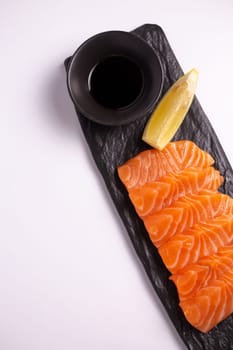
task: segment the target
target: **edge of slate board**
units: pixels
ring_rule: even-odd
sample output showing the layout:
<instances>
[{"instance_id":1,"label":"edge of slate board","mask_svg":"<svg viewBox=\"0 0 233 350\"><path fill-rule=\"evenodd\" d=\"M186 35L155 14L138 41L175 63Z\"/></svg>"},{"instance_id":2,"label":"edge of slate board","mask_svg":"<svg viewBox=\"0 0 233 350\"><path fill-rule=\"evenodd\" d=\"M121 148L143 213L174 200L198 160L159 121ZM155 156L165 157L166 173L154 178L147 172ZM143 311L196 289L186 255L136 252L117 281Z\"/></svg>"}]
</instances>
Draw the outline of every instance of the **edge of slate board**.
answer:
<instances>
[{"instance_id":1,"label":"edge of slate board","mask_svg":"<svg viewBox=\"0 0 233 350\"><path fill-rule=\"evenodd\" d=\"M233 316L229 317L207 334L199 332L188 323L178 305L178 298L175 286L168 278L170 274L165 267L156 249L152 244L142 222L137 215L129 199L126 191L119 179L116 172L117 167L143 150L149 148L141 139L142 133L149 116L145 116L140 120L124 126L106 126L98 124L87 119L76 110L80 124L93 157L116 207L138 256L155 290L180 336L188 348L193 350L214 349L228 350L233 348ZM175 136L172 140L188 139L193 141L201 148L210 153L215 160L215 166L226 179L219 190L233 197L233 171L221 145L208 119L196 97L195 97L187 116ZM175 56L163 31L158 25L150 24L145 24L131 32L145 40L157 53L164 68L164 85L161 97L168 89L183 73L178 61ZM70 58L66 58L65 64L67 70Z\"/></svg>"}]
</instances>

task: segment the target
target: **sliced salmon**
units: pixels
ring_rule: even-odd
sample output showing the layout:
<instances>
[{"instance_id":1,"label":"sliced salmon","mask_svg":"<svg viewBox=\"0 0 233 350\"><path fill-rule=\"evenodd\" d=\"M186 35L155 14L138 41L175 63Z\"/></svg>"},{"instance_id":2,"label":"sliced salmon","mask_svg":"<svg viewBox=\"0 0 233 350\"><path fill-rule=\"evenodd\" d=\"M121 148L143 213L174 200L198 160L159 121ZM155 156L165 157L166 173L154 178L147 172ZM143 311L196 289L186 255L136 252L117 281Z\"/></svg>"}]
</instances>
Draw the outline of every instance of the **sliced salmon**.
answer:
<instances>
[{"instance_id":1,"label":"sliced salmon","mask_svg":"<svg viewBox=\"0 0 233 350\"><path fill-rule=\"evenodd\" d=\"M233 272L231 271L223 275L221 279L217 279L211 280L207 287L201 289L192 297L180 302L180 306L182 309L186 318L190 323L192 325L200 331L205 333L212 329L217 324L227 318L233 311Z\"/></svg>"},{"instance_id":2,"label":"sliced salmon","mask_svg":"<svg viewBox=\"0 0 233 350\"><path fill-rule=\"evenodd\" d=\"M158 213L144 217L144 223L151 240L156 247L159 247L174 236L177 232L180 234L200 221L205 222L216 216L233 212L233 199L226 195L216 192L206 190L199 193L200 194L188 195L183 197L175 202L169 207L163 209Z\"/></svg>"},{"instance_id":3,"label":"sliced salmon","mask_svg":"<svg viewBox=\"0 0 233 350\"><path fill-rule=\"evenodd\" d=\"M170 173L177 173L186 168L195 167L203 168L211 166L214 162L213 158L206 152L200 149L194 142L184 140L186 141L181 141L171 142L161 151L154 149L147 150L142 152L122 165L118 169L118 175L128 190L137 187L141 186L149 182L152 182Z\"/></svg>"},{"instance_id":4,"label":"sliced salmon","mask_svg":"<svg viewBox=\"0 0 233 350\"><path fill-rule=\"evenodd\" d=\"M233 271L233 245L225 246L220 248L217 253L200 259L196 263L188 265L184 268L178 271L177 274L173 274L170 278L175 284L178 291L179 297L181 301L188 298L202 288L208 286L210 280L218 279L228 271Z\"/></svg>"},{"instance_id":5,"label":"sliced salmon","mask_svg":"<svg viewBox=\"0 0 233 350\"><path fill-rule=\"evenodd\" d=\"M157 181L146 184L140 187L133 188L129 190L129 196L139 216L143 218L145 216L150 215L159 211L165 207L170 206L174 201L183 196L188 194L197 193L204 189L213 190L217 190L222 183L223 179L219 172L212 167L205 168L189 168L182 171L178 174L172 173L161 178Z\"/></svg>"},{"instance_id":6,"label":"sliced salmon","mask_svg":"<svg viewBox=\"0 0 233 350\"><path fill-rule=\"evenodd\" d=\"M194 225L191 229L187 230L182 234L178 234L158 249L165 265L173 274L190 264L196 263L200 258L211 255L216 253L220 247L233 243L233 214L229 214L216 217L206 223L201 223Z\"/></svg>"},{"instance_id":7,"label":"sliced salmon","mask_svg":"<svg viewBox=\"0 0 233 350\"><path fill-rule=\"evenodd\" d=\"M156 246L165 265L172 274L170 278L175 284L177 288L181 307L187 320L195 327L202 332L207 332L233 312L233 199L217 191L223 180L219 173L211 166L214 162L212 157L190 141L171 142L161 151L153 149L142 152L118 168L118 175L128 191L129 196L138 214L142 219L152 242Z\"/></svg>"}]
</instances>

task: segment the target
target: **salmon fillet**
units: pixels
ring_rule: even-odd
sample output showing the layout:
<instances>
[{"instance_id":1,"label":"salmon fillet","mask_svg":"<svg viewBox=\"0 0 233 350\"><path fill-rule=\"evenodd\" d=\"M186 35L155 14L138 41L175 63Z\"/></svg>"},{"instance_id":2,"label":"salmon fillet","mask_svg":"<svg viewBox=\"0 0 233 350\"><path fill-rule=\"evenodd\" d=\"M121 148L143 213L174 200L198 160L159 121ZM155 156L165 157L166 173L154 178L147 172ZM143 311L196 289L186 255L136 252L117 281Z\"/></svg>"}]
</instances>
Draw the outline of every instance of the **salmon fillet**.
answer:
<instances>
[{"instance_id":1,"label":"salmon fillet","mask_svg":"<svg viewBox=\"0 0 233 350\"><path fill-rule=\"evenodd\" d=\"M133 204L138 215L143 218L143 217L157 212L168 206L181 197L187 194L197 193L204 189L216 191L223 182L223 178L218 171L211 167L205 168L189 168L182 171L178 174L172 173L161 178L157 181L148 183L142 186L131 189L129 189L129 196Z\"/></svg>"},{"instance_id":2,"label":"salmon fillet","mask_svg":"<svg viewBox=\"0 0 233 350\"><path fill-rule=\"evenodd\" d=\"M154 149L147 150L142 152L119 167L118 168L118 174L121 180L128 190L137 187L141 186L149 182L152 182L170 173L176 173L186 168L193 167L197 167L202 168L210 166L215 162L209 154L202 150L191 141L177 141L175 142L171 142L161 151Z\"/></svg>"},{"instance_id":3,"label":"salmon fillet","mask_svg":"<svg viewBox=\"0 0 233 350\"><path fill-rule=\"evenodd\" d=\"M223 275L221 279L217 279L211 280L207 286L201 289L192 297L180 302L180 306L182 309L187 320L196 328L202 332L207 332L213 328L217 324L227 318L233 311L233 272L231 271Z\"/></svg>"},{"instance_id":4,"label":"salmon fillet","mask_svg":"<svg viewBox=\"0 0 233 350\"><path fill-rule=\"evenodd\" d=\"M118 172L119 177L126 188L137 213L142 220L152 242L158 251L166 267L173 274L169 277L176 285L180 301L180 306L188 322L202 332L207 332L227 317L233 312L233 199L217 191L223 180L222 176L211 166L214 162L212 157L190 141L170 142L162 151L152 149L142 152L119 167Z\"/></svg>"},{"instance_id":5,"label":"salmon fillet","mask_svg":"<svg viewBox=\"0 0 233 350\"><path fill-rule=\"evenodd\" d=\"M205 222L216 216L233 212L233 199L226 195L216 192L205 190L197 194L187 195L176 201L169 207L167 207L155 214L144 217L144 223L151 240L156 247L160 247L162 245L178 233L180 234L200 221Z\"/></svg>"},{"instance_id":6,"label":"salmon fillet","mask_svg":"<svg viewBox=\"0 0 233 350\"><path fill-rule=\"evenodd\" d=\"M191 264L180 270L175 274L173 274L170 278L175 284L178 290L179 298L181 301L189 298L199 290L204 287L208 285L210 280L219 279L225 273L233 270L233 244L228 246L224 246L220 248L217 253L200 259L198 261L196 264Z\"/></svg>"},{"instance_id":7,"label":"salmon fillet","mask_svg":"<svg viewBox=\"0 0 233 350\"><path fill-rule=\"evenodd\" d=\"M178 234L172 239L159 248L159 253L165 265L171 273L175 273L189 264L192 264L198 261L202 257L211 255L217 252L219 248L232 243L233 239L233 214L216 217L208 222L195 225L190 229L186 231L182 234Z\"/></svg>"}]
</instances>

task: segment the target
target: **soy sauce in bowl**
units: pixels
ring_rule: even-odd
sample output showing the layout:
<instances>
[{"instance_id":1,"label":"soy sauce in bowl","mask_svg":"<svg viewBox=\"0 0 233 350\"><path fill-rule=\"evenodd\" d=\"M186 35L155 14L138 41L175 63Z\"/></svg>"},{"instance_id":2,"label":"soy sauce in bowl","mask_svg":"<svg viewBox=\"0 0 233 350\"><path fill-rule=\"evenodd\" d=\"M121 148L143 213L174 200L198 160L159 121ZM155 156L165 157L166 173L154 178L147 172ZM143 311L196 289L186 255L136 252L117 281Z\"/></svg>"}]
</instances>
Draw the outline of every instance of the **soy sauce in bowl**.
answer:
<instances>
[{"instance_id":1,"label":"soy sauce in bowl","mask_svg":"<svg viewBox=\"0 0 233 350\"><path fill-rule=\"evenodd\" d=\"M139 96L143 87L143 75L138 65L130 59L123 56L116 55L108 57L97 64L90 73L89 78L89 90L96 101L105 107L113 109L119 109L127 107L133 103Z\"/></svg>"},{"instance_id":2,"label":"soy sauce in bowl","mask_svg":"<svg viewBox=\"0 0 233 350\"><path fill-rule=\"evenodd\" d=\"M164 74L160 60L156 52L143 40L134 34L121 31L110 31L95 35L86 41L79 47L69 61L67 77L67 84L70 95L78 112L83 116L97 123L112 126L127 124L135 121L151 113L162 92Z\"/></svg>"}]
</instances>

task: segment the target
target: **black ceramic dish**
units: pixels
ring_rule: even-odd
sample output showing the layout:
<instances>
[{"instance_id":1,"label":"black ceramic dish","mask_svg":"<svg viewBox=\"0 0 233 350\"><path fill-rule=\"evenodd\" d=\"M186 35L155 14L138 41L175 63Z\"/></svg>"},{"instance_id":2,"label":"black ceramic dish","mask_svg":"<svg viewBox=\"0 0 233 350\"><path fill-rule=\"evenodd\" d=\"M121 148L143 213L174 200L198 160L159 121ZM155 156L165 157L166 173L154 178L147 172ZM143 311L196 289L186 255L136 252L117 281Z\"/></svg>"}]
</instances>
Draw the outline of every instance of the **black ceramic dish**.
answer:
<instances>
[{"instance_id":1,"label":"black ceramic dish","mask_svg":"<svg viewBox=\"0 0 233 350\"><path fill-rule=\"evenodd\" d=\"M67 84L70 95L76 107L83 115L96 122L107 125L120 125L128 123L141 118L152 111L161 93L163 84L163 74L161 64L156 52L139 37L131 33L120 31L110 31L95 35L83 43L74 54L70 62L67 77ZM91 83L93 75L98 76L98 70L102 75L100 81L106 80L105 84L100 85L104 95L107 94L107 98L99 103L103 96L99 95L97 90L94 95L91 92ZM131 93L126 101L119 100L120 96L123 98L127 89ZM97 66L101 64L103 67Z\"/></svg>"},{"instance_id":2,"label":"black ceramic dish","mask_svg":"<svg viewBox=\"0 0 233 350\"><path fill-rule=\"evenodd\" d=\"M77 114L87 142L97 166L104 180L109 192L123 222L137 254L150 280L155 291L159 297L178 332L189 350L233 350L233 315L228 318L205 335L192 327L186 320L178 304L178 299L176 289L173 283L168 279L169 273L164 266L156 249L151 242L141 220L140 220L131 204L126 191L119 179L116 172L118 166L147 147L141 140L143 130L148 119L147 115L127 125L111 127L98 124L91 121L78 112ZM221 191L233 197L233 172L214 130L196 98L195 98L186 118L173 140L182 139L188 139L194 141L197 145L211 154L215 160L215 166L225 178ZM145 25L136 29L133 33L141 38L157 52L163 67L164 75L164 81L163 94L183 73L181 68L174 54L162 29L155 25ZM70 58L64 63L69 66Z\"/></svg>"}]
</instances>

